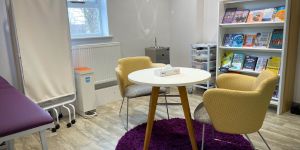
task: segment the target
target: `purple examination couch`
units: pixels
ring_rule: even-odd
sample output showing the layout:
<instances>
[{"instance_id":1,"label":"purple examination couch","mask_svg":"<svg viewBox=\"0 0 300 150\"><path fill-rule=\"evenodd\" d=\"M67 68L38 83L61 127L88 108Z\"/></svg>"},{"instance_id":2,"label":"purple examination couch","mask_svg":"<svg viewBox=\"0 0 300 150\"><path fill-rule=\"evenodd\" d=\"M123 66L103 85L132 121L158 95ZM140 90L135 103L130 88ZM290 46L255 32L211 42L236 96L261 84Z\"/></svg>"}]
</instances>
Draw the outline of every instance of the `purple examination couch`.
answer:
<instances>
[{"instance_id":1,"label":"purple examination couch","mask_svg":"<svg viewBox=\"0 0 300 150\"><path fill-rule=\"evenodd\" d=\"M47 150L47 145L45 137L45 131L50 128L54 126L52 117L44 110L26 97L12 86L4 79L0 75L0 144L6 142L8 149L14 149L13 144L13 140L18 137L34 133L39 132L40 137L43 150Z\"/></svg>"}]
</instances>

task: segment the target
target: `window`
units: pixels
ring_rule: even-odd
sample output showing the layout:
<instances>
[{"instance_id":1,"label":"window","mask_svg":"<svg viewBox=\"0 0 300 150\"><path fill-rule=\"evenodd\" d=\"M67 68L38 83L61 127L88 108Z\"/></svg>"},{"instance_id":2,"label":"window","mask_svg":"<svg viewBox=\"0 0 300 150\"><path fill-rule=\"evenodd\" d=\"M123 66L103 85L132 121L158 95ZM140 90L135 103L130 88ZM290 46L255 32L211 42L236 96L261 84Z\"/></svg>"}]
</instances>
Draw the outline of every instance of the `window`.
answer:
<instances>
[{"instance_id":1,"label":"window","mask_svg":"<svg viewBox=\"0 0 300 150\"><path fill-rule=\"evenodd\" d=\"M69 17L70 31L72 39L81 38L102 37L109 36L108 22L107 11L107 5L106 0L68 0L68 13Z\"/></svg>"}]
</instances>

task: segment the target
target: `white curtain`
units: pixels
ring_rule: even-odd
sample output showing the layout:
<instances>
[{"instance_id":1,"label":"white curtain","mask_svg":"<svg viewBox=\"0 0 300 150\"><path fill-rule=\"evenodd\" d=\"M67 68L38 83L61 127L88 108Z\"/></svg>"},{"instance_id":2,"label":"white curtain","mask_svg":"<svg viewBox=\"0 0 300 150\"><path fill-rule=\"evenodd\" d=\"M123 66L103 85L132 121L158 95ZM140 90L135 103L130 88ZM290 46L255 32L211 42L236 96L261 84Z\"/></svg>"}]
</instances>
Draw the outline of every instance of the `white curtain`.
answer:
<instances>
[{"instance_id":1,"label":"white curtain","mask_svg":"<svg viewBox=\"0 0 300 150\"><path fill-rule=\"evenodd\" d=\"M24 90L25 94L35 102L39 103L51 100L51 99L73 94L75 93L73 69L71 65L71 55L70 40L67 12L67 4L65 0L11 0L12 14L14 18L15 30L16 31L15 36L17 40L21 61L23 77Z\"/></svg>"}]
</instances>

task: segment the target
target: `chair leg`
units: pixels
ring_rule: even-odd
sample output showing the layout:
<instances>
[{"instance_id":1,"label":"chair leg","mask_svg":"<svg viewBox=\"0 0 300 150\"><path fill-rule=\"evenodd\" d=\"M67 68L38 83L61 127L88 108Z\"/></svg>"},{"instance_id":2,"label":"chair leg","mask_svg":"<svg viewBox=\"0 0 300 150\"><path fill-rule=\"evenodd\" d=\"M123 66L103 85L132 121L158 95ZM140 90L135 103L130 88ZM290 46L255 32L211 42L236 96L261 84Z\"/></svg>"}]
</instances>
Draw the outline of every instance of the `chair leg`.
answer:
<instances>
[{"instance_id":1,"label":"chair leg","mask_svg":"<svg viewBox=\"0 0 300 150\"><path fill-rule=\"evenodd\" d=\"M205 132L205 124L203 122L202 135L202 139L201 150L204 150L204 146Z\"/></svg>"},{"instance_id":2,"label":"chair leg","mask_svg":"<svg viewBox=\"0 0 300 150\"><path fill-rule=\"evenodd\" d=\"M40 131L39 134L41 142L42 148L42 150L48 150L47 142L45 136L45 131Z\"/></svg>"},{"instance_id":3,"label":"chair leg","mask_svg":"<svg viewBox=\"0 0 300 150\"><path fill-rule=\"evenodd\" d=\"M14 140L12 139L8 141L7 142L7 146L8 150L14 150Z\"/></svg>"},{"instance_id":4,"label":"chair leg","mask_svg":"<svg viewBox=\"0 0 300 150\"><path fill-rule=\"evenodd\" d=\"M126 131L128 131L128 126L129 128L128 123L129 117L128 116L129 102L129 98L127 98L127 120Z\"/></svg>"},{"instance_id":5,"label":"chair leg","mask_svg":"<svg viewBox=\"0 0 300 150\"><path fill-rule=\"evenodd\" d=\"M264 143L265 143L269 150L271 150L270 146L268 144L259 131L257 131L257 132L262 139Z\"/></svg>"},{"instance_id":6,"label":"chair leg","mask_svg":"<svg viewBox=\"0 0 300 150\"><path fill-rule=\"evenodd\" d=\"M164 95L165 99L165 106L166 104L167 116L169 120L169 116L168 105L166 94Z\"/></svg>"},{"instance_id":7,"label":"chair leg","mask_svg":"<svg viewBox=\"0 0 300 150\"><path fill-rule=\"evenodd\" d=\"M246 133L245 135L246 137L250 143L252 148L255 150L255 149L254 145Z\"/></svg>"},{"instance_id":8,"label":"chair leg","mask_svg":"<svg viewBox=\"0 0 300 150\"><path fill-rule=\"evenodd\" d=\"M125 98L123 97L122 103L119 111L119 116L120 116L122 108Z\"/></svg>"}]
</instances>

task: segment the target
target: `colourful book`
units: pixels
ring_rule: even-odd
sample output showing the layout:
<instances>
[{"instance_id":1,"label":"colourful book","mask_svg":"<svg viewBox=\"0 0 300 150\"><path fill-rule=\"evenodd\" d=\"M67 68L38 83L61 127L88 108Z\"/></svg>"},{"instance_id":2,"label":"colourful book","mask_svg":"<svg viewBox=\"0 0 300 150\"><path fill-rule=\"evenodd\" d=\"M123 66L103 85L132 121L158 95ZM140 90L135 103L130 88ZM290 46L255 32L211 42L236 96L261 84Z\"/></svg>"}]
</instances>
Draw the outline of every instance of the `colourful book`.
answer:
<instances>
[{"instance_id":1,"label":"colourful book","mask_svg":"<svg viewBox=\"0 0 300 150\"><path fill-rule=\"evenodd\" d=\"M247 47L253 47L255 42L256 36L256 34L245 34L244 37L245 35L244 45L242 46Z\"/></svg>"},{"instance_id":2,"label":"colourful book","mask_svg":"<svg viewBox=\"0 0 300 150\"><path fill-rule=\"evenodd\" d=\"M253 70L255 69L258 58L257 56L253 56L247 55L246 57L245 55L244 65L243 66L243 70L255 71Z\"/></svg>"},{"instance_id":3,"label":"colourful book","mask_svg":"<svg viewBox=\"0 0 300 150\"><path fill-rule=\"evenodd\" d=\"M276 74L280 73L279 72L281 60L281 58L279 57L273 56L275 57L270 57L267 64L266 69L271 71L275 73Z\"/></svg>"},{"instance_id":4,"label":"colourful book","mask_svg":"<svg viewBox=\"0 0 300 150\"><path fill-rule=\"evenodd\" d=\"M268 8L263 10L263 14L262 21L272 21L274 18L274 8Z\"/></svg>"},{"instance_id":5,"label":"colourful book","mask_svg":"<svg viewBox=\"0 0 300 150\"><path fill-rule=\"evenodd\" d=\"M232 42L232 34L225 34L223 40L223 46L228 47L230 47Z\"/></svg>"},{"instance_id":6,"label":"colourful book","mask_svg":"<svg viewBox=\"0 0 300 150\"><path fill-rule=\"evenodd\" d=\"M274 21L279 22L281 22L285 20L285 13L286 9L285 11L285 6L278 6L280 7L276 7L274 10Z\"/></svg>"},{"instance_id":7,"label":"colourful book","mask_svg":"<svg viewBox=\"0 0 300 150\"><path fill-rule=\"evenodd\" d=\"M247 22L250 23L257 22L261 22L263 17L263 10L254 10L250 11L250 12L248 16Z\"/></svg>"},{"instance_id":8,"label":"colourful book","mask_svg":"<svg viewBox=\"0 0 300 150\"><path fill-rule=\"evenodd\" d=\"M264 70L265 70L268 60L270 57L266 56L259 56L256 64L255 70L256 72L260 72Z\"/></svg>"},{"instance_id":9,"label":"colourful book","mask_svg":"<svg viewBox=\"0 0 300 150\"><path fill-rule=\"evenodd\" d=\"M243 67L245 55L242 53L234 53L230 69L233 70L241 70Z\"/></svg>"},{"instance_id":10,"label":"colourful book","mask_svg":"<svg viewBox=\"0 0 300 150\"><path fill-rule=\"evenodd\" d=\"M235 13L235 15L232 23L245 23L247 21L248 15L250 11L251 10L246 9L244 10L237 10Z\"/></svg>"},{"instance_id":11,"label":"colourful book","mask_svg":"<svg viewBox=\"0 0 300 150\"><path fill-rule=\"evenodd\" d=\"M271 32L260 32L256 34L256 38L254 43L254 47L267 48L269 45L271 34Z\"/></svg>"},{"instance_id":12,"label":"colourful book","mask_svg":"<svg viewBox=\"0 0 300 150\"><path fill-rule=\"evenodd\" d=\"M234 19L235 13L237 9L238 8L227 8L224 15L222 22L223 23L232 23L233 19Z\"/></svg>"},{"instance_id":13,"label":"colourful book","mask_svg":"<svg viewBox=\"0 0 300 150\"><path fill-rule=\"evenodd\" d=\"M272 33L271 39L269 44L269 48L273 48L280 49L282 48L283 40L283 29L274 29Z\"/></svg>"},{"instance_id":14,"label":"colourful book","mask_svg":"<svg viewBox=\"0 0 300 150\"><path fill-rule=\"evenodd\" d=\"M229 46L234 47L242 47L244 42L244 35L242 34L232 34L232 38L231 45Z\"/></svg>"},{"instance_id":15,"label":"colourful book","mask_svg":"<svg viewBox=\"0 0 300 150\"><path fill-rule=\"evenodd\" d=\"M228 52L224 52L224 54L222 58L221 63L222 65L221 66L226 68L230 68L231 67L231 63L233 58L233 52L227 51Z\"/></svg>"}]
</instances>

